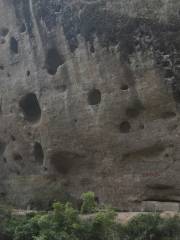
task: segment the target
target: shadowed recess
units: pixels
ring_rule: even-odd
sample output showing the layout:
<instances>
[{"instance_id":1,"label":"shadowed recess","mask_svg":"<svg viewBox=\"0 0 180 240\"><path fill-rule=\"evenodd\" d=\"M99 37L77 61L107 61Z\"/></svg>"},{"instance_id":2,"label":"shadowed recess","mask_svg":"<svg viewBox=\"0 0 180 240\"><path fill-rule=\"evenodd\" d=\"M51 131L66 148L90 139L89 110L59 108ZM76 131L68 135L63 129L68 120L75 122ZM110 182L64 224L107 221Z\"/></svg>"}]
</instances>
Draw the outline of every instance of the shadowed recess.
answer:
<instances>
[{"instance_id":1,"label":"shadowed recess","mask_svg":"<svg viewBox=\"0 0 180 240\"><path fill-rule=\"evenodd\" d=\"M44 154L41 144L39 142L35 142L34 147L34 151L33 149L35 161L41 164L43 163L44 158Z\"/></svg>"},{"instance_id":2,"label":"shadowed recess","mask_svg":"<svg viewBox=\"0 0 180 240\"><path fill-rule=\"evenodd\" d=\"M120 88L122 91L127 91L129 88L130 87L126 84L122 84Z\"/></svg>"},{"instance_id":3,"label":"shadowed recess","mask_svg":"<svg viewBox=\"0 0 180 240\"><path fill-rule=\"evenodd\" d=\"M165 149L165 146L160 142L161 143L156 143L150 146L144 147L140 149L131 151L123 155L123 159L125 160L132 159L139 159L143 157L148 158L155 156L157 156L161 154Z\"/></svg>"},{"instance_id":4,"label":"shadowed recess","mask_svg":"<svg viewBox=\"0 0 180 240\"><path fill-rule=\"evenodd\" d=\"M129 133L131 128L131 126L129 122L127 121L125 121L121 123L120 126L120 132L123 133Z\"/></svg>"},{"instance_id":5,"label":"shadowed recess","mask_svg":"<svg viewBox=\"0 0 180 240\"><path fill-rule=\"evenodd\" d=\"M66 174L73 168L79 168L81 160L81 156L78 154L73 152L63 151L59 151L52 154L51 159L51 163L54 168L60 173L62 174Z\"/></svg>"},{"instance_id":6,"label":"shadowed recess","mask_svg":"<svg viewBox=\"0 0 180 240\"><path fill-rule=\"evenodd\" d=\"M0 156L2 156L6 148L6 144L0 140Z\"/></svg>"},{"instance_id":7,"label":"shadowed recess","mask_svg":"<svg viewBox=\"0 0 180 240\"><path fill-rule=\"evenodd\" d=\"M52 48L48 50L46 57L46 66L47 70L50 75L55 75L57 71L57 68L65 62L63 56L59 54L58 50L56 48Z\"/></svg>"},{"instance_id":8,"label":"shadowed recess","mask_svg":"<svg viewBox=\"0 0 180 240\"><path fill-rule=\"evenodd\" d=\"M88 94L88 101L89 105L96 105L100 104L101 100L101 94L100 90L96 89L92 89Z\"/></svg>"},{"instance_id":9,"label":"shadowed recess","mask_svg":"<svg viewBox=\"0 0 180 240\"><path fill-rule=\"evenodd\" d=\"M139 99L135 99L131 105L126 109L126 113L127 117L131 118L135 118L139 116L144 109L144 108L140 100Z\"/></svg>"},{"instance_id":10,"label":"shadowed recess","mask_svg":"<svg viewBox=\"0 0 180 240\"><path fill-rule=\"evenodd\" d=\"M174 186L166 184L162 184L156 183L158 184L153 184L147 185L147 188L159 191L160 190L165 190L174 189Z\"/></svg>"},{"instance_id":11,"label":"shadowed recess","mask_svg":"<svg viewBox=\"0 0 180 240\"><path fill-rule=\"evenodd\" d=\"M18 162L18 161L22 161L23 159L21 155L19 153L15 152L13 154L13 159Z\"/></svg>"},{"instance_id":12,"label":"shadowed recess","mask_svg":"<svg viewBox=\"0 0 180 240\"><path fill-rule=\"evenodd\" d=\"M10 42L10 49L12 53L17 54L18 54L18 41L13 37L11 37Z\"/></svg>"},{"instance_id":13,"label":"shadowed recess","mask_svg":"<svg viewBox=\"0 0 180 240\"><path fill-rule=\"evenodd\" d=\"M37 122L41 117L41 109L37 98L35 94L33 93L29 93L20 99L19 105L23 112L25 119L30 122Z\"/></svg>"}]
</instances>

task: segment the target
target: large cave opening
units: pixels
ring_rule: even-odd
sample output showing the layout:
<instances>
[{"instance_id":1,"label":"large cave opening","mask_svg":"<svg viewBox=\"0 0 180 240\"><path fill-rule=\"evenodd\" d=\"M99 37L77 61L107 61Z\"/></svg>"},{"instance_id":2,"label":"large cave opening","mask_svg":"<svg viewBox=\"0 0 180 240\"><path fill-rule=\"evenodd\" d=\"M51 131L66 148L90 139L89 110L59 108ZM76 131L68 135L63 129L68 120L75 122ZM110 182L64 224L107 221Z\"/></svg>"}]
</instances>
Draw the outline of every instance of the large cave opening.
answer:
<instances>
[{"instance_id":1,"label":"large cave opening","mask_svg":"<svg viewBox=\"0 0 180 240\"><path fill-rule=\"evenodd\" d=\"M64 58L59 52L57 48L52 48L48 50L46 57L46 66L47 70L50 75L55 75L57 71L58 67L64 63Z\"/></svg>"},{"instance_id":2,"label":"large cave opening","mask_svg":"<svg viewBox=\"0 0 180 240\"><path fill-rule=\"evenodd\" d=\"M40 120L41 116L41 109L37 98L35 94L33 93L29 93L22 97L19 103L19 105L23 112L25 119L30 122L36 122Z\"/></svg>"}]
</instances>

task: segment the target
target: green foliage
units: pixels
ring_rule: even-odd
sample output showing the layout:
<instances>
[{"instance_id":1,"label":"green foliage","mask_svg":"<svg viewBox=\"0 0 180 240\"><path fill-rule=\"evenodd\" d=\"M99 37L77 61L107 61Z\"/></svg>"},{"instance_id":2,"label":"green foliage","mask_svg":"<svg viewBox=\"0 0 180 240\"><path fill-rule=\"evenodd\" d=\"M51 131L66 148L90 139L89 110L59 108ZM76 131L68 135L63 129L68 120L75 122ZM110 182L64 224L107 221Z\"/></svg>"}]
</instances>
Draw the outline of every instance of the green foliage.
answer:
<instances>
[{"instance_id":1,"label":"green foliage","mask_svg":"<svg viewBox=\"0 0 180 240\"><path fill-rule=\"evenodd\" d=\"M104 209L104 211L101 211L97 213L94 220L93 219L92 230L92 239L100 240L104 240L113 239L117 232L115 220L116 215L114 211L110 209Z\"/></svg>"},{"instance_id":2,"label":"green foliage","mask_svg":"<svg viewBox=\"0 0 180 240\"><path fill-rule=\"evenodd\" d=\"M127 223L122 225L116 222L116 213L111 208L107 207L100 208L94 215L82 217L76 209L74 209L70 203L63 204L59 202L53 203L53 210L49 212L30 214L26 216L12 216L9 211L5 211L0 208L0 239L7 240L180 240L180 218L176 216L172 218L163 219L157 214L142 214L135 217ZM94 194L90 193L83 194L84 208L88 213L96 210L97 208L94 199Z\"/></svg>"},{"instance_id":3,"label":"green foliage","mask_svg":"<svg viewBox=\"0 0 180 240\"><path fill-rule=\"evenodd\" d=\"M83 193L81 197L82 197L83 202L81 208L81 213L86 214L95 212L97 205L95 199L95 195L94 193L89 191L90 192Z\"/></svg>"},{"instance_id":4,"label":"green foliage","mask_svg":"<svg viewBox=\"0 0 180 240\"><path fill-rule=\"evenodd\" d=\"M178 216L174 216L176 217L164 219L161 223L161 225L159 225L159 232L160 230L162 240L175 240L180 239L180 218Z\"/></svg>"},{"instance_id":5,"label":"green foliage","mask_svg":"<svg viewBox=\"0 0 180 240\"><path fill-rule=\"evenodd\" d=\"M148 214L149 215L143 214L137 217L133 218L124 228L125 237L126 235L128 239L129 240L155 240L159 239L160 235L160 232L158 226L161 224L162 220L159 215L155 214L154 215Z\"/></svg>"},{"instance_id":6,"label":"green foliage","mask_svg":"<svg viewBox=\"0 0 180 240\"><path fill-rule=\"evenodd\" d=\"M39 227L37 219L39 218L34 217L30 219L26 219L23 223L19 224L18 225L15 229L14 236L14 240L25 240L23 239L29 240L33 240L35 236L39 233Z\"/></svg>"}]
</instances>

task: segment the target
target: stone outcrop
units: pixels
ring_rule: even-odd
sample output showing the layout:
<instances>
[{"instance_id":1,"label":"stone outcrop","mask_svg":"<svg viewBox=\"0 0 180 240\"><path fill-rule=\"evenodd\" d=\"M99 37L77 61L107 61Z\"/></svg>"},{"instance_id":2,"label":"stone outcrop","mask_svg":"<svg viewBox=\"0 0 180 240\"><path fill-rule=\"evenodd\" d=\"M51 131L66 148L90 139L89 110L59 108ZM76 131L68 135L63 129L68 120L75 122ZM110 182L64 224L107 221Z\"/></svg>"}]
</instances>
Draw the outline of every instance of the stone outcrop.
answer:
<instances>
[{"instance_id":1,"label":"stone outcrop","mask_svg":"<svg viewBox=\"0 0 180 240\"><path fill-rule=\"evenodd\" d=\"M94 191L100 202L108 202L122 210L141 210L145 203L164 202L180 203L180 162L179 158L180 154L180 128L179 124L180 112L180 2L176 0L88 0L0 0L0 170L0 199L20 207L39 207L46 206L55 200L70 198L74 200L79 199L82 192L89 190Z\"/></svg>"}]
</instances>

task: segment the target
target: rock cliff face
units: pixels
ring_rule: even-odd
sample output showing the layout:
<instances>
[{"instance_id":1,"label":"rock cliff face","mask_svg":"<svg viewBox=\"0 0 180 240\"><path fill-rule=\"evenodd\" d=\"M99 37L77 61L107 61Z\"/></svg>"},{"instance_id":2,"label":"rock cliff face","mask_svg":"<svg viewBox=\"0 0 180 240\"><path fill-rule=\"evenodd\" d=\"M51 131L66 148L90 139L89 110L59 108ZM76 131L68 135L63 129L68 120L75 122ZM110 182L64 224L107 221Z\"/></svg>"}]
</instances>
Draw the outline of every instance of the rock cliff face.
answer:
<instances>
[{"instance_id":1,"label":"rock cliff face","mask_svg":"<svg viewBox=\"0 0 180 240\"><path fill-rule=\"evenodd\" d=\"M157 201L180 203L180 179L179 175L180 167L180 127L179 123L180 115L180 1L175 0L42 0L0 0L0 170L0 199L20 207L48 205L52 200L63 199L68 196L74 199L79 199L82 192L91 190L95 192L100 202L107 202L123 210L141 210L145 204Z\"/></svg>"}]
</instances>

